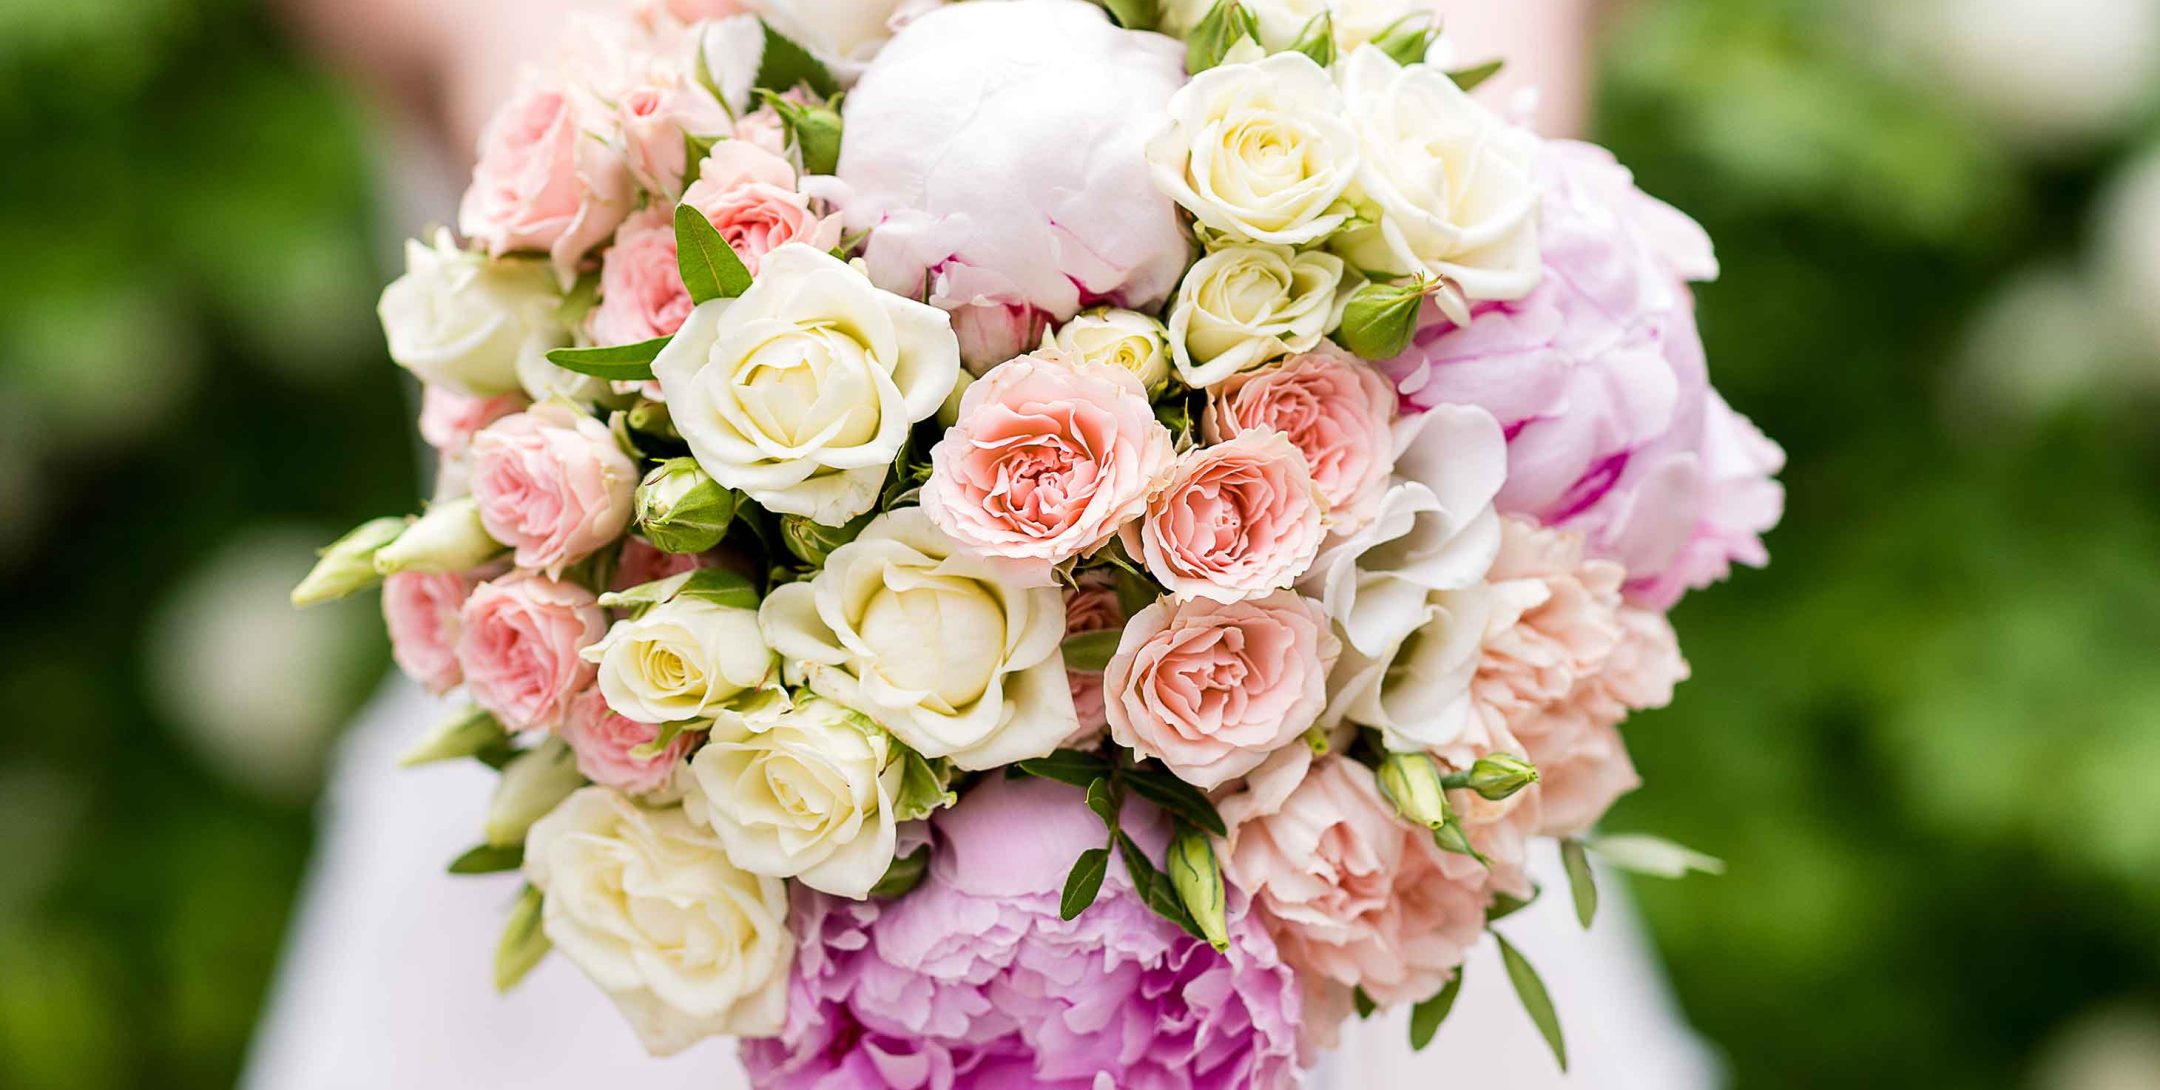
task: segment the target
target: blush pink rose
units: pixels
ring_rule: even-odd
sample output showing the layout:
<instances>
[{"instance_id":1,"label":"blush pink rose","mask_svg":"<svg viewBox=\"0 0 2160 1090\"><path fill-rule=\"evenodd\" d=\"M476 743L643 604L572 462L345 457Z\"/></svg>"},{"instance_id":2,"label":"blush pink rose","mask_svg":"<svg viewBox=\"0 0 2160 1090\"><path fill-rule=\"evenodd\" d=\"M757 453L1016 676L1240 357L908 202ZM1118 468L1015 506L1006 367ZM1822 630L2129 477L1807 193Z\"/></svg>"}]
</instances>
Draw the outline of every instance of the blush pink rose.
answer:
<instances>
[{"instance_id":1,"label":"blush pink rose","mask_svg":"<svg viewBox=\"0 0 2160 1090\"><path fill-rule=\"evenodd\" d=\"M523 395L515 393L486 397L470 395L438 385L423 386L422 405L417 427L424 440L441 455L457 455L467 450L477 432L495 421L525 408L530 403Z\"/></svg>"},{"instance_id":2,"label":"blush pink rose","mask_svg":"<svg viewBox=\"0 0 2160 1090\"><path fill-rule=\"evenodd\" d=\"M1286 746L1250 775L1243 790L1221 800L1217 807L1230 830L1220 853L1225 879L1251 896L1251 905L1305 985L1307 1033L1316 1045L1332 1046L1357 988L1383 1006L1423 1001L1447 984L1482 931L1489 897L1482 868L1475 860L1439 850L1429 831L1400 821L1364 765L1340 756L1315 759L1307 745Z\"/></svg>"},{"instance_id":3,"label":"blush pink rose","mask_svg":"<svg viewBox=\"0 0 2160 1090\"><path fill-rule=\"evenodd\" d=\"M1314 482L1326 502L1330 528L1337 533L1352 533L1374 517L1394 466L1392 428L1398 399L1390 380L1378 370L1339 350L1325 348L1234 375L1211 390L1202 423L1204 437L1217 443L1259 428L1272 428L1285 434L1305 457Z\"/></svg>"},{"instance_id":4,"label":"blush pink rose","mask_svg":"<svg viewBox=\"0 0 2160 1090\"><path fill-rule=\"evenodd\" d=\"M463 677L455 649L460 633L460 610L478 580L463 573L400 572L387 577L383 582L382 607L395 662L406 675L434 695L442 695L459 684Z\"/></svg>"},{"instance_id":5,"label":"blush pink rose","mask_svg":"<svg viewBox=\"0 0 2160 1090\"><path fill-rule=\"evenodd\" d=\"M588 334L596 345L632 344L676 333L694 305L680 275L672 213L666 207L656 207L627 219L616 233L614 244L603 254L599 298L587 321Z\"/></svg>"},{"instance_id":6,"label":"blush pink rose","mask_svg":"<svg viewBox=\"0 0 2160 1090\"><path fill-rule=\"evenodd\" d=\"M1287 590L1235 602L1158 600L1130 620L1103 678L1108 726L1115 741L1143 756L1157 758L1183 780L1211 790L1254 769L1274 751L1294 742L1313 725L1326 704L1326 677L1340 649L1322 607Z\"/></svg>"},{"instance_id":7,"label":"blush pink rose","mask_svg":"<svg viewBox=\"0 0 2160 1090\"><path fill-rule=\"evenodd\" d=\"M556 731L571 748L580 773L595 783L632 794L647 794L669 786L676 767L698 738L697 733L682 731L664 748L649 758L639 759L632 751L657 739L662 725L642 723L619 715L610 708L598 686L585 689L570 700Z\"/></svg>"},{"instance_id":8,"label":"blush pink rose","mask_svg":"<svg viewBox=\"0 0 2160 1090\"><path fill-rule=\"evenodd\" d=\"M564 568L618 538L629 525L638 477L636 468L603 423L565 402L547 402L489 425L473 439L471 492L478 502L481 521L492 537L514 548L516 565L558 577Z\"/></svg>"},{"instance_id":9,"label":"blush pink rose","mask_svg":"<svg viewBox=\"0 0 2160 1090\"><path fill-rule=\"evenodd\" d=\"M1303 455L1286 436L1271 430L1255 430L1183 455L1169 484L1149 500L1144 521L1124 527L1124 544L1175 597L1232 601L1291 586L1310 567L1326 534L1324 501L1313 482Z\"/></svg>"},{"instance_id":10,"label":"blush pink rose","mask_svg":"<svg viewBox=\"0 0 2160 1090\"><path fill-rule=\"evenodd\" d=\"M995 558L1049 565L1091 552L1143 512L1148 496L1166 477L1175 463L1172 435L1155 417L1139 379L1126 370L1050 355L1020 357L998 366L964 392L955 425L932 450L932 472L922 491L922 504L934 524L972 551Z\"/></svg>"},{"instance_id":11,"label":"blush pink rose","mask_svg":"<svg viewBox=\"0 0 2160 1090\"><path fill-rule=\"evenodd\" d=\"M702 568L714 566L716 562L706 554L664 552L640 536L629 536L624 538L610 586L611 590L620 591Z\"/></svg>"},{"instance_id":12,"label":"blush pink rose","mask_svg":"<svg viewBox=\"0 0 2160 1090\"><path fill-rule=\"evenodd\" d=\"M1088 633L1120 630L1128 619L1111 580L1099 573L1091 573L1080 578L1079 585L1064 591L1067 637ZM1099 671L1075 669L1068 663L1067 676L1079 725L1079 730L1065 741L1064 748L1091 748L1099 742L1107 726L1103 674Z\"/></svg>"},{"instance_id":13,"label":"blush pink rose","mask_svg":"<svg viewBox=\"0 0 2160 1090\"><path fill-rule=\"evenodd\" d=\"M729 140L716 145L700 167L699 177L683 193L683 202L703 213L754 276L764 255L792 241L821 250L832 250L841 240L842 224L838 216L819 214L808 197L798 191L795 169L787 160L751 141Z\"/></svg>"},{"instance_id":14,"label":"blush pink rose","mask_svg":"<svg viewBox=\"0 0 2160 1090\"><path fill-rule=\"evenodd\" d=\"M575 585L556 582L529 572L516 572L477 586L460 609L457 657L468 693L474 702L514 731L548 727L560 720L572 695L591 686L598 668L582 659L579 652L603 637L607 626L604 612L591 592Z\"/></svg>"},{"instance_id":15,"label":"blush pink rose","mask_svg":"<svg viewBox=\"0 0 2160 1090\"><path fill-rule=\"evenodd\" d=\"M639 184L655 194L670 195L680 192L687 165L689 137L725 136L735 125L717 99L696 82L672 73L635 85L621 95L616 104L615 119L622 132L626 165Z\"/></svg>"},{"instance_id":16,"label":"blush pink rose","mask_svg":"<svg viewBox=\"0 0 2160 1090\"><path fill-rule=\"evenodd\" d=\"M483 243L492 255L532 249L547 251L559 271L573 270L591 248L607 238L630 210L635 188L620 152L585 132L576 98L562 83L551 79L529 79L489 120L482 133L473 179L459 207L460 232Z\"/></svg>"}]
</instances>

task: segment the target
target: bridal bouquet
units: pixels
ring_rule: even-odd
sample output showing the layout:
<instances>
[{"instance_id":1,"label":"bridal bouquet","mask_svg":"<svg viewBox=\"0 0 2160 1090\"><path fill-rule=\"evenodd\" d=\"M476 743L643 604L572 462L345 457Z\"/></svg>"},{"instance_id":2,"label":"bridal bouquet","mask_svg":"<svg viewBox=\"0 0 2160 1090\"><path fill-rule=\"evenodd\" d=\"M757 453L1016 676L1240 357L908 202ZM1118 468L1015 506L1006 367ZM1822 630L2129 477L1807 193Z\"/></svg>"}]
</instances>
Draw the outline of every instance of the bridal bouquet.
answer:
<instances>
[{"instance_id":1,"label":"bridal bouquet","mask_svg":"<svg viewBox=\"0 0 2160 1090\"><path fill-rule=\"evenodd\" d=\"M1707 237L1594 146L1542 139L1468 92L1497 66L1453 67L1432 16L1408 3L1269 0L907 0L676 0L581 24L488 125L456 228L417 243L380 304L391 356L424 383L419 431L439 454L440 485L423 515L370 521L331 546L294 598L305 605L380 583L396 662L421 685L471 703L408 760L480 759L501 771L482 840L453 871L523 871L495 968L506 988L552 949L580 967L656 1054L732 1034L758 1087L1289 1087L1350 1016L1407 1004L1420 1047L1449 1010L1467 949L1534 895L1527 846L1557 838L1583 922L1596 906L1587 852L1642 866L1688 861L1677 848L1592 833L1607 806L1638 783L1618 726L1632 710L1664 704L1687 670L1664 612L1687 591L1766 558L1758 539L1780 516L1779 451L1709 387L1688 284L1717 271ZM1510 979L1564 1063L1560 1028L1527 957L1499 938Z\"/></svg>"}]
</instances>

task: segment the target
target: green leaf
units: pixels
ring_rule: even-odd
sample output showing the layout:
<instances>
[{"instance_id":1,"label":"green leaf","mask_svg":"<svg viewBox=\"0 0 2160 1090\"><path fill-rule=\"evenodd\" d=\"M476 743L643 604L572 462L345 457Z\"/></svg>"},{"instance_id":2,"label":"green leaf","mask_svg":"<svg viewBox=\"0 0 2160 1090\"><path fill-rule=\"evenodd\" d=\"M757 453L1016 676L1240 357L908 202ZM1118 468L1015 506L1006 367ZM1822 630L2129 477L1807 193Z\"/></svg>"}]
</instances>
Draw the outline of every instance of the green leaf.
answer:
<instances>
[{"instance_id":1,"label":"green leaf","mask_svg":"<svg viewBox=\"0 0 2160 1090\"><path fill-rule=\"evenodd\" d=\"M1659 837L1635 834L1597 836L1587 843L1588 848L1612 867L1638 874L1671 879L1680 878L1691 872L1719 875L1725 872L1725 863L1721 860Z\"/></svg>"},{"instance_id":2,"label":"green leaf","mask_svg":"<svg viewBox=\"0 0 2160 1090\"><path fill-rule=\"evenodd\" d=\"M612 381L642 381L654 378L650 365L670 341L671 337L662 337L627 345L557 348L547 352L547 359L557 366L575 372Z\"/></svg>"},{"instance_id":3,"label":"green leaf","mask_svg":"<svg viewBox=\"0 0 2160 1090\"><path fill-rule=\"evenodd\" d=\"M873 899L896 899L911 891L918 886L926 874L931 852L928 845L923 845L909 855L895 858L882 878L870 890L868 896Z\"/></svg>"},{"instance_id":4,"label":"green leaf","mask_svg":"<svg viewBox=\"0 0 2160 1090\"><path fill-rule=\"evenodd\" d=\"M1063 889L1060 907L1061 917L1066 920L1074 919L1093 903L1099 894L1107 869L1109 853L1107 848L1094 848L1082 853L1069 873Z\"/></svg>"},{"instance_id":5,"label":"green leaf","mask_svg":"<svg viewBox=\"0 0 2160 1090\"><path fill-rule=\"evenodd\" d=\"M914 750L903 746L900 757L904 764L901 783L894 805L894 818L901 821L916 820L955 803L958 797L949 789L950 763L943 758L933 762Z\"/></svg>"},{"instance_id":6,"label":"green leaf","mask_svg":"<svg viewBox=\"0 0 2160 1090\"><path fill-rule=\"evenodd\" d=\"M1085 800L1089 809L1094 812L1109 830L1116 831L1119 824L1119 802L1114 796L1110 779L1105 776L1090 783L1085 792Z\"/></svg>"},{"instance_id":7,"label":"green leaf","mask_svg":"<svg viewBox=\"0 0 2160 1090\"><path fill-rule=\"evenodd\" d=\"M750 287L752 279L741 260L702 212L684 203L676 207L674 214L678 270L694 304L700 304L716 299L737 297Z\"/></svg>"},{"instance_id":8,"label":"green leaf","mask_svg":"<svg viewBox=\"0 0 2160 1090\"><path fill-rule=\"evenodd\" d=\"M699 136L685 132L685 168L681 186L686 189L697 181L704 161L724 137ZM700 67L704 67L704 58L701 50L699 58ZM720 97L719 92L714 92L716 98Z\"/></svg>"},{"instance_id":9,"label":"green leaf","mask_svg":"<svg viewBox=\"0 0 2160 1090\"><path fill-rule=\"evenodd\" d=\"M820 106L806 106L770 91L760 91L761 98L781 119L788 138L797 147L804 174L830 175L836 170L844 132L844 122L841 113L831 104Z\"/></svg>"},{"instance_id":10,"label":"green leaf","mask_svg":"<svg viewBox=\"0 0 2160 1090\"><path fill-rule=\"evenodd\" d=\"M464 852L448 865L448 873L463 875L485 874L516 870L522 866L524 850L522 843L503 846L483 844Z\"/></svg>"},{"instance_id":11,"label":"green leaf","mask_svg":"<svg viewBox=\"0 0 2160 1090\"><path fill-rule=\"evenodd\" d=\"M1361 987L1354 990L1353 996L1357 1015L1361 1019L1369 1018L1377 1009L1377 1005Z\"/></svg>"},{"instance_id":12,"label":"green leaf","mask_svg":"<svg viewBox=\"0 0 2160 1090\"><path fill-rule=\"evenodd\" d=\"M1390 25L1371 41L1374 45L1402 65L1422 63L1433 42L1441 35L1439 25L1430 13L1416 12L1402 17Z\"/></svg>"},{"instance_id":13,"label":"green leaf","mask_svg":"<svg viewBox=\"0 0 2160 1090\"><path fill-rule=\"evenodd\" d=\"M1449 1014L1461 989L1465 966L1458 966L1455 975L1439 993L1415 1005L1412 1009L1410 1021L1410 1042L1413 1051L1421 1051L1431 1042L1440 1026Z\"/></svg>"},{"instance_id":14,"label":"green leaf","mask_svg":"<svg viewBox=\"0 0 2160 1090\"><path fill-rule=\"evenodd\" d=\"M1144 576L1131 569L1120 566L1116 573L1116 591L1120 608L1128 619L1159 600L1162 591ZM1112 551L1120 548L1113 544Z\"/></svg>"},{"instance_id":15,"label":"green leaf","mask_svg":"<svg viewBox=\"0 0 2160 1090\"><path fill-rule=\"evenodd\" d=\"M1508 976L1522 1005L1549 1045L1561 1070L1565 1072L1568 1066L1565 1043L1558 1017L1545 986L1536 971L1518 950L1502 936L1494 931Z\"/></svg>"},{"instance_id":16,"label":"green leaf","mask_svg":"<svg viewBox=\"0 0 2160 1090\"><path fill-rule=\"evenodd\" d=\"M1080 633L1066 638L1061 645L1067 670L1101 673L1114 655L1123 634L1121 628Z\"/></svg>"},{"instance_id":17,"label":"green leaf","mask_svg":"<svg viewBox=\"0 0 2160 1090\"><path fill-rule=\"evenodd\" d=\"M1333 64L1336 58L1336 51L1330 11L1323 10L1307 23L1296 40L1289 47L1289 51L1303 53L1324 68Z\"/></svg>"},{"instance_id":18,"label":"green leaf","mask_svg":"<svg viewBox=\"0 0 2160 1090\"><path fill-rule=\"evenodd\" d=\"M1520 898L1504 893L1496 893L1492 903L1488 908L1486 918L1488 924L1515 914L1535 902L1542 891L1533 884L1531 895L1527 898Z\"/></svg>"},{"instance_id":19,"label":"green leaf","mask_svg":"<svg viewBox=\"0 0 2160 1090\"><path fill-rule=\"evenodd\" d=\"M830 97L840 90L838 83L824 64L803 47L765 24L764 29L764 46L759 71L754 81L754 87L785 94L801 85L821 97Z\"/></svg>"},{"instance_id":20,"label":"green leaf","mask_svg":"<svg viewBox=\"0 0 2160 1090\"><path fill-rule=\"evenodd\" d=\"M1149 770L1134 770L1124 775L1124 782L1132 793L1217 836L1227 835L1226 826L1212 804L1203 793L1169 773Z\"/></svg>"},{"instance_id":21,"label":"green leaf","mask_svg":"<svg viewBox=\"0 0 2160 1090\"><path fill-rule=\"evenodd\" d=\"M1019 762L1016 767L1025 774L1085 788L1110 771L1111 764L1099 755L1081 751L1060 749L1047 756Z\"/></svg>"},{"instance_id":22,"label":"green leaf","mask_svg":"<svg viewBox=\"0 0 2160 1090\"><path fill-rule=\"evenodd\" d=\"M589 311L597 304L601 275L596 271L582 274L563 298L553 315L560 325L573 327L581 324Z\"/></svg>"},{"instance_id":23,"label":"green leaf","mask_svg":"<svg viewBox=\"0 0 2160 1090\"><path fill-rule=\"evenodd\" d=\"M1466 92L1472 91L1501 71L1504 66L1504 59L1496 59L1466 68L1446 72L1450 79L1462 90Z\"/></svg>"},{"instance_id":24,"label":"green leaf","mask_svg":"<svg viewBox=\"0 0 2160 1090\"><path fill-rule=\"evenodd\" d=\"M661 724L654 738L631 748L627 753L634 761L652 761L666 751L683 732L692 729L706 729L709 725L709 720L692 719L665 722Z\"/></svg>"},{"instance_id":25,"label":"green leaf","mask_svg":"<svg viewBox=\"0 0 2160 1090\"><path fill-rule=\"evenodd\" d=\"M1570 838L1561 843L1562 860L1569 881L1575 911L1580 924L1586 930L1592 925L1598 905L1598 894L1593 873L1582 840Z\"/></svg>"},{"instance_id":26,"label":"green leaf","mask_svg":"<svg viewBox=\"0 0 2160 1090\"><path fill-rule=\"evenodd\" d=\"M1130 835L1121 830L1115 830L1115 842L1136 890L1145 902L1161 876L1145 852Z\"/></svg>"},{"instance_id":27,"label":"green leaf","mask_svg":"<svg viewBox=\"0 0 2160 1090\"><path fill-rule=\"evenodd\" d=\"M1158 0L1102 0L1104 6L1119 26L1134 30L1152 30L1158 26L1160 19L1160 9Z\"/></svg>"},{"instance_id":28,"label":"green leaf","mask_svg":"<svg viewBox=\"0 0 2160 1090\"><path fill-rule=\"evenodd\" d=\"M1490 870L1490 862L1471 842L1459 821L1451 816L1447 823L1433 831L1436 844L1444 850L1452 853L1470 856Z\"/></svg>"},{"instance_id":29,"label":"green leaf","mask_svg":"<svg viewBox=\"0 0 2160 1090\"><path fill-rule=\"evenodd\" d=\"M477 708L471 708L439 726L424 739L399 757L398 766L408 768L429 763L477 756L508 741L509 734L491 714Z\"/></svg>"},{"instance_id":30,"label":"green leaf","mask_svg":"<svg viewBox=\"0 0 2160 1090\"><path fill-rule=\"evenodd\" d=\"M543 896L539 890L527 885L512 909L496 951L493 969L494 982L499 992L506 992L518 984L550 950L551 944L543 929Z\"/></svg>"},{"instance_id":31,"label":"green leaf","mask_svg":"<svg viewBox=\"0 0 2160 1090\"><path fill-rule=\"evenodd\" d=\"M1259 37L1256 19L1251 11L1235 0L1217 0L1187 37L1187 71L1194 75L1218 65L1233 46L1242 39L1249 38L1257 42Z\"/></svg>"},{"instance_id":32,"label":"green leaf","mask_svg":"<svg viewBox=\"0 0 2160 1090\"><path fill-rule=\"evenodd\" d=\"M626 610L636 617L659 605L681 598L695 599L733 608L755 610L760 602L754 586L745 576L720 568L700 568L663 579L600 595L598 604L606 608Z\"/></svg>"}]
</instances>

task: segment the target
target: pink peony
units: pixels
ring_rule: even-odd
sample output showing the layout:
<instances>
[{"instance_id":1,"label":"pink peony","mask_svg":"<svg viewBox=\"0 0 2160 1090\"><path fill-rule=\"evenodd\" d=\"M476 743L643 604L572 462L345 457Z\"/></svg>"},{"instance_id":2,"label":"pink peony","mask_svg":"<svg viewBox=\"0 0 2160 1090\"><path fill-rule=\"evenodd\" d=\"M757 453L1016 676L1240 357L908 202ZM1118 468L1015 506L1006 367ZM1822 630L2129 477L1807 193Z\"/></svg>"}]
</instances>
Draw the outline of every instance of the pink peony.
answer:
<instances>
[{"instance_id":1,"label":"pink peony","mask_svg":"<svg viewBox=\"0 0 2160 1090\"><path fill-rule=\"evenodd\" d=\"M647 794L669 786L677 766L700 735L684 730L656 755L641 760L630 752L657 739L661 725L642 723L619 715L610 708L598 686L585 689L570 700L555 730L572 749L579 772L595 783L633 794Z\"/></svg>"},{"instance_id":2,"label":"pink peony","mask_svg":"<svg viewBox=\"0 0 2160 1090\"><path fill-rule=\"evenodd\" d=\"M406 675L434 695L441 695L458 685L463 678L456 651L460 630L460 609L478 581L468 574L401 572L389 576L383 581L382 608L395 662Z\"/></svg>"},{"instance_id":3,"label":"pink peony","mask_svg":"<svg viewBox=\"0 0 2160 1090\"><path fill-rule=\"evenodd\" d=\"M558 577L566 566L613 542L628 527L638 478L636 467L603 423L565 402L547 402L483 428L473 441L472 493L478 501L481 521L493 538L514 548L516 565Z\"/></svg>"},{"instance_id":4,"label":"pink peony","mask_svg":"<svg viewBox=\"0 0 2160 1090\"><path fill-rule=\"evenodd\" d=\"M631 344L673 334L688 316L693 304L678 269L676 239L670 210L657 206L626 220L616 232L614 244L603 254L599 300L586 321L591 340L598 345Z\"/></svg>"},{"instance_id":5,"label":"pink peony","mask_svg":"<svg viewBox=\"0 0 2160 1090\"><path fill-rule=\"evenodd\" d=\"M1686 216L1642 193L1608 153L1592 145L1552 142L1542 169L1547 183L1540 240L1548 276L1522 301L1482 306L1462 328L1438 319L1418 333L1410 351L1385 365L1413 407L1466 403L1490 410L1509 435L1509 474L1497 501L1499 510L1582 531L1592 553L1622 562L1633 600L1663 609L1687 590L1723 576L1732 560L1758 564L1766 558L1758 539L1782 513L1782 491L1771 477L1782 467L1782 453L1711 391L1687 281L1716 275L1708 237Z\"/></svg>"},{"instance_id":6,"label":"pink peony","mask_svg":"<svg viewBox=\"0 0 2160 1090\"><path fill-rule=\"evenodd\" d=\"M756 1085L774 1090L1103 1090L1288 1090L1298 1084L1298 983L1233 890L1229 915L1230 948L1222 955L1150 912L1139 900L1120 862L1113 860L1099 901L1071 922L1058 917L1059 890L1075 857L1102 844L1102 830L1073 788L1045 781L989 777L936 819L934 853L925 883L901 900L852 902L814 893L798 896L796 918L799 951L787 1025L778 1039L743 1041L741 1053ZM1161 858L1164 825L1135 804L1124 821L1144 849Z\"/></svg>"},{"instance_id":7,"label":"pink peony","mask_svg":"<svg viewBox=\"0 0 2160 1090\"><path fill-rule=\"evenodd\" d=\"M1230 831L1221 856L1225 877L1252 897L1253 910L1274 937L1285 961L1298 970L1305 987L1308 1034L1316 1043L1331 1046L1356 988L1381 1005L1419 1002L1440 991L1482 932L1489 895L1484 870L1475 860L1438 849L1429 830L1400 821L1365 766L1343 757L1314 758L1307 745L1286 746L1249 776L1244 790L1218 803Z\"/></svg>"},{"instance_id":8,"label":"pink peony","mask_svg":"<svg viewBox=\"0 0 2160 1090\"><path fill-rule=\"evenodd\" d=\"M525 397L516 393L485 397L466 394L441 386L430 384L424 386L418 428L424 440L441 455L452 456L465 452L478 431L497 420L523 409L529 403Z\"/></svg>"},{"instance_id":9,"label":"pink peony","mask_svg":"<svg viewBox=\"0 0 2160 1090\"><path fill-rule=\"evenodd\" d=\"M1194 449L1181 458L1170 484L1149 500L1144 522L1124 527L1124 547L1177 597L1232 601L1291 586L1310 567L1326 534L1323 502L1298 448L1279 432L1264 430L1244 433L1217 445Z\"/></svg>"},{"instance_id":10,"label":"pink peony","mask_svg":"<svg viewBox=\"0 0 2160 1090\"><path fill-rule=\"evenodd\" d=\"M459 209L460 232L483 243L493 256L521 250L545 250L560 271L572 271L591 248L608 237L630 210L635 190L619 152L588 134L573 93L554 79L529 79L489 120L482 133L473 178Z\"/></svg>"},{"instance_id":11,"label":"pink peony","mask_svg":"<svg viewBox=\"0 0 2160 1090\"><path fill-rule=\"evenodd\" d=\"M593 593L575 585L555 582L529 572L516 572L477 586L460 609L456 653L467 690L473 701L513 730L544 728L560 720L571 696L591 685L597 668L579 657L583 648L601 639L608 625Z\"/></svg>"},{"instance_id":12,"label":"pink peony","mask_svg":"<svg viewBox=\"0 0 2160 1090\"><path fill-rule=\"evenodd\" d=\"M934 523L964 546L981 555L1048 566L1093 551L1143 512L1148 496L1176 463L1171 434L1154 416L1140 381L1126 370L1054 356L1024 356L1001 365L965 390L956 423L931 451L933 471L922 491L922 504Z\"/></svg>"},{"instance_id":13,"label":"pink peony","mask_svg":"<svg viewBox=\"0 0 2160 1090\"><path fill-rule=\"evenodd\" d=\"M715 146L701 166L699 177L683 194L683 202L703 213L754 276L764 255L784 244L797 241L818 250L831 250L841 242L841 219L814 211L810 199L798 191L794 167L780 156L748 140L726 140Z\"/></svg>"},{"instance_id":14,"label":"pink peony","mask_svg":"<svg viewBox=\"0 0 2160 1090\"><path fill-rule=\"evenodd\" d=\"M1064 591L1067 636L1122 629L1127 619L1116 590L1108 578L1098 573L1081 576L1079 585ZM1067 676L1079 725L1079 731L1063 744L1068 748L1091 748L1099 742L1107 726L1103 676L1100 671L1075 669L1068 661Z\"/></svg>"},{"instance_id":15,"label":"pink peony","mask_svg":"<svg viewBox=\"0 0 2160 1090\"><path fill-rule=\"evenodd\" d=\"M1263 597L1232 602L1161 600L1140 611L1128 624L1105 674L1106 714L1112 738L1142 756L1160 758L1179 778L1210 790L1252 770L1277 749L1293 742L1315 723L1326 702L1326 678L1340 647L1319 604L1285 590Z\"/></svg>"},{"instance_id":16,"label":"pink peony","mask_svg":"<svg viewBox=\"0 0 2160 1090\"><path fill-rule=\"evenodd\" d=\"M1236 374L1210 390L1202 424L1204 437L1216 443L1258 428L1272 428L1286 434L1304 455L1316 485L1326 502L1330 527L1336 533L1352 533L1374 517L1394 466L1392 426L1396 410L1396 395L1387 377L1368 365L1330 347Z\"/></svg>"}]
</instances>

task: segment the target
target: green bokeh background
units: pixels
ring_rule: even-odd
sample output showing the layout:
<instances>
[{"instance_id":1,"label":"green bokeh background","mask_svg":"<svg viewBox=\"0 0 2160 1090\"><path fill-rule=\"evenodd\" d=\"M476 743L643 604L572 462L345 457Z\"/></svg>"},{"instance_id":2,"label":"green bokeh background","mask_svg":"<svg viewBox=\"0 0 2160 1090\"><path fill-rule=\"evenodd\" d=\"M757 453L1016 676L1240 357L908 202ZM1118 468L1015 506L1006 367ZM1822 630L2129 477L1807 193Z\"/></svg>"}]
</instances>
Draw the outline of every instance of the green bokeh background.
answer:
<instances>
[{"instance_id":1,"label":"green bokeh background","mask_svg":"<svg viewBox=\"0 0 2160 1090\"><path fill-rule=\"evenodd\" d=\"M2061 1055L2093 1020L2160 1040L2160 901L2160 446L2155 349L2118 336L2090 305L2051 326L2006 302L2005 288L2036 278L2089 305L2095 203L2155 132L2143 123L2044 153L1974 113L1937 79L1890 58L1854 5L1832 0L1640 0L1607 26L1597 129L1654 191L1696 214L1716 236L1726 272L1700 295L1715 381L1790 452L1786 523L1769 539L1777 564L1690 599L1674 615L1696 672L1674 708L1637 719L1629 735L1651 789L1621 804L1608 826L1671 836L1731 861L1725 878L1636 885L1687 1011L1726 1054L1736 1086L2081 1087ZM410 502L416 473L406 401L369 314L386 257L367 116L245 0L0 1L0 363L0 708L0 1087L226 1087L236 1077L307 853L321 754L386 665L370 602L291 621L275 597L306 542ZM266 642L313 665L238 654L233 677L190 683L188 650Z\"/></svg>"}]
</instances>

